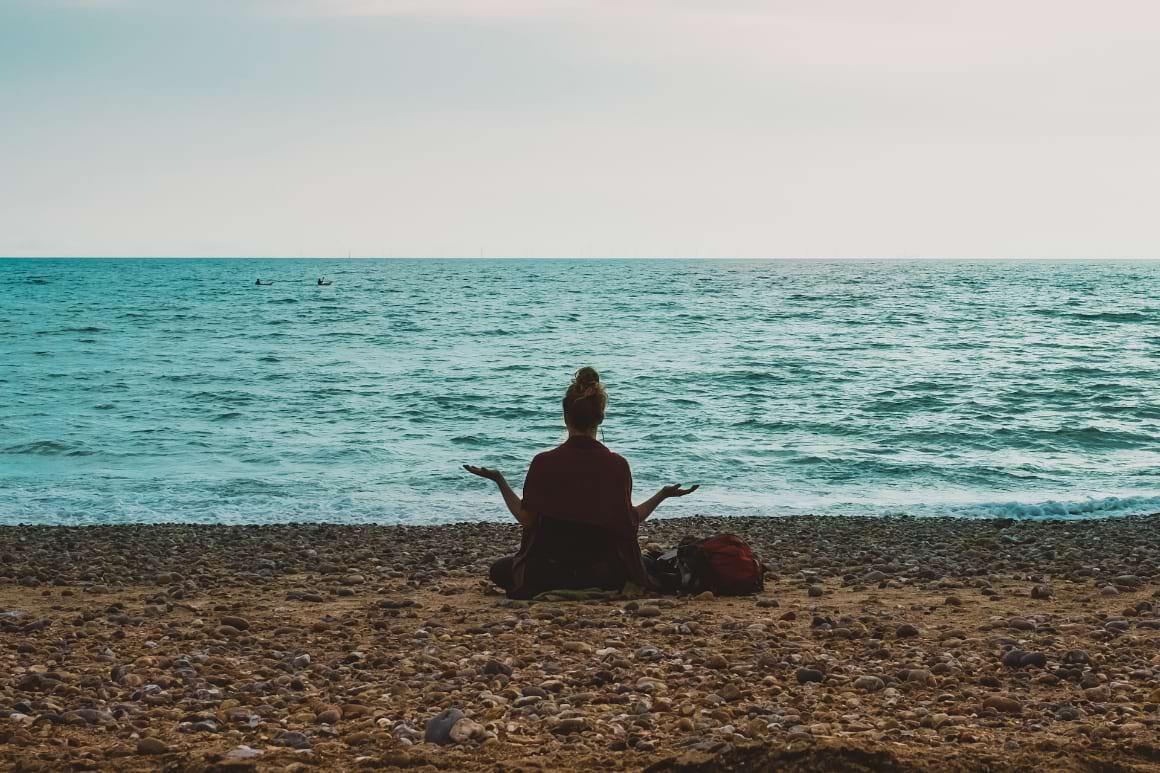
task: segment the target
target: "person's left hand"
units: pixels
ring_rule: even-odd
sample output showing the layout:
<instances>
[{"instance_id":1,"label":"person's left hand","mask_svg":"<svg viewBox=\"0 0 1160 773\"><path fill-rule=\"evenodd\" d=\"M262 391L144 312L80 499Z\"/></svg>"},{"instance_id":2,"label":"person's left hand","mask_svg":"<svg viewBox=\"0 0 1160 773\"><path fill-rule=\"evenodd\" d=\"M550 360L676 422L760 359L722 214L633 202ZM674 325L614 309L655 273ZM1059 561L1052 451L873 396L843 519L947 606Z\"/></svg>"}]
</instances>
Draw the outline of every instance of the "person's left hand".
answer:
<instances>
[{"instance_id":1,"label":"person's left hand","mask_svg":"<svg viewBox=\"0 0 1160 773\"><path fill-rule=\"evenodd\" d=\"M487 479L497 483L505 478L500 471L494 469L464 464L462 468L473 474Z\"/></svg>"},{"instance_id":2,"label":"person's left hand","mask_svg":"<svg viewBox=\"0 0 1160 773\"><path fill-rule=\"evenodd\" d=\"M661 493L667 498L678 497L682 497L692 493L699 488L699 484L695 484L688 488L682 489L680 484L672 484L662 488Z\"/></svg>"}]
</instances>

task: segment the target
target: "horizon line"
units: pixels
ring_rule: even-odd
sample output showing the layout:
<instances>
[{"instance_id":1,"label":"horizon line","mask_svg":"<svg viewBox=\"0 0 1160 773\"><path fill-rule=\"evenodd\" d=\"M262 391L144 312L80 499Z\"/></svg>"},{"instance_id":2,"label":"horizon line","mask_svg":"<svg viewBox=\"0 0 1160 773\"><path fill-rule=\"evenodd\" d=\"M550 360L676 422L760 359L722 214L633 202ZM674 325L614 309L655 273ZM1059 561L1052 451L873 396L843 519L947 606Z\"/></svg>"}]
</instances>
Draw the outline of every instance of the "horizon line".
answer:
<instances>
[{"instance_id":1,"label":"horizon line","mask_svg":"<svg viewBox=\"0 0 1160 773\"><path fill-rule=\"evenodd\" d=\"M514 255L498 256L470 255L442 256L418 255L410 256L390 255L348 256L306 255L243 255L225 256L203 255L0 255L0 260L344 260L356 261L377 260L481 260L516 261L525 260L587 261L678 260L714 261L719 260L758 261L1153 261L1160 260L1160 256L935 256L903 255L883 256L879 255L857 256L844 255L826 256L794 256L664 255L630 256L625 255L561 256Z\"/></svg>"}]
</instances>

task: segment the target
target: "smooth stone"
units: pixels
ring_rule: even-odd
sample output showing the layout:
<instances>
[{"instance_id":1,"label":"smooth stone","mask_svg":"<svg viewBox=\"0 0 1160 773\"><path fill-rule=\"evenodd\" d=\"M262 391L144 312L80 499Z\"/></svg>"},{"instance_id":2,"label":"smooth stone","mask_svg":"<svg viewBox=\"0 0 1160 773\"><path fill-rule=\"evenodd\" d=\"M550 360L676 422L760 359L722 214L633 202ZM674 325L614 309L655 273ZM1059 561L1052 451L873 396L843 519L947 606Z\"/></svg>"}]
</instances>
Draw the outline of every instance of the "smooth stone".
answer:
<instances>
[{"instance_id":1,"label":"smooth stone","mask_svg":"<svg viewBox=\"0 0 1160 773\"><path fill-rule=\"evenodd\" d=\"M274 745L298 749L305 749L310 747L310 739L302 733L282 729L277 732L271 741Z\"/></svg>"},{"instance_id":2,"label":"smooth stone","mask_svg":"<svg viewBox=\"0 0 1160 773\"><path fill-rule=\"evenodd\" d=\"M1024 668L1030 666L1045 668L1047 664L1047 658L1043 653L1037 652L1030 652L1022 650L1016 648L1008 651L1002 656L1001 661L1002 665L1011 668Z\"/></svg>"},{"instance_id":3,"label":"smooth stone","mask_svg":"<svg viewBox=\"0 0 1160 773\"><path fill-rule=\"evenodd\" d=\"M1098 702L1107 701L1111 696L1111 689L1106 685L1101 685L1084 689L1084 694L1087 699L1094 702Z\"/></svg>"},{"instance_id":4,"label":"smooth stone","mask_svg":"<svg viewBox=\"0 0 1160 773\"><path fill-rule=\"evenodd\" d=\"M576 732L582 732L588 728L588 720L583 717L569 717L557 721L553 728L553 732L564 734Z\"/></svg>"},{"instance_id":5,"label":"smooth stone","mask_svg":"<svg viewBox=\"0 0 1160 773\"><path fill-rule=\"evenodd\" d=\"M799 684L804 684L812 682L820 683L824 681L825 677L824 673L815 669L802 668L797 670L795 677Z\"/></svg>"},{"instance_id":6,"label":"smooth stone","mask_svg":"<svg viewBox=\"0 0 1160 773\"><path fill-rule=\"evenodd\" d=\"M1028 653L1018 649L1013 649L1006 652L1001 658L1001 664L1010 668L1021 668L1023 656Z\"/></svg>"},{"instance_id":7,"label":"smooth stone","mask_svg":"<svg viewBox=\"0 0 1160 773\"><path fill-rule=\"evenodd\" d=\"M992 696L985 699L982 705L986 708L990 708L1002 713L1012 715L1020 715L1023 711L1023 705L1018 701L1014 699L1002 696Z\"/></svg>"},{"instance_id":8,"label":"smooth stone","mask_svg":"<svg viewBox=\"0 0 1160 773\"><path fill-rule=\"evenodd\" d=\"M427 722L424 735L424 742L443 745L452 743L451 731L457 721L464 718L464 713L456 708L450 708L435 716Z\"/></svg>"},{"instance_id":9,"label":"smooth stone","mask_svg":"<svg viewBox=\"0 0 1160 773\"><path fill-rule=\"evenodd\" d=\"M456 744L466 743L474 738L482 736L486 729L478 723L468 718L464 717L459 720L454 724L449 732L449 737L452 742Z\"/></svg>"},{"instance_id":10,"label":"smooth stone","mask_svg":"<svg viewBox=\"0 0 1160 773\"><path fill-rule=\"evenodd\" d=\"M721 697L727 702L731 703L739 700L742 696L740 689L734 684L730 683L725 685L720 691Z\"/></svg>"},{"instance_id":11,"label":"smooth stone","mask_svg":"<svg viewBox=\"0 0 1160 773\"><path fill-rule=\"evenodd\" d=\"M514 670L511 667L495 659L489 659L485 664L483 668L483 673L491 675L503 675L510 676Z\"/></svg>"},{"instance_id":12,"label":"smooth stone","mask_svg":"<svg viewBox=\"0 0 1160 773\"><path fill-rule=\"evenodd\" d=\"M148 755L162 755L169 752L169 748L166 743L157 738L147 737L139 740L137 744L137 750L139 754Z\"/></svg>"},{"instance_id":13,"label":"smooth stone","mask_svg":"<svg viewBox=\"0 0 1160 773\"><path fill-rule=\"evenodd\" d=\"M262 756L263 752L246 745L240 745L226 753L225 757L234 760L238 760L253 759Z\"/></svg>"}]
</instances>

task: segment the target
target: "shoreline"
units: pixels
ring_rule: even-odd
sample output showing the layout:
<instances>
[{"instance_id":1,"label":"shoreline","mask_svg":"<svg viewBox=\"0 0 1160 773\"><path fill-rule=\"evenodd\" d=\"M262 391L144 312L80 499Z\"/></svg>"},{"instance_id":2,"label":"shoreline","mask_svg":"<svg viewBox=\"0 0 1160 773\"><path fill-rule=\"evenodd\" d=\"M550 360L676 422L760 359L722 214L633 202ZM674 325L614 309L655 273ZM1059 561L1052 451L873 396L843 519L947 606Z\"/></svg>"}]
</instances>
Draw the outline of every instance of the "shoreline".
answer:
<instances>
[{"instance_id":1,"label":"shoreline","mask_svg":"<svg viewBox=\"0 0 1160 773\"><path fill-rule=\"evenodd\" d=\"M471 770L587 768L678 770L830 769L839 763L902 770L1159 769L1160 754L1160 514L1085 520L963 519L928 517L797 516L657 519L641 526L642 541L673 545L684 535L733 531L749 541L772 572L759 596L524 603L507 601L485 582L487 564L519 543L515 524L476 522L439 525L159 525L0 526L0 768L170 770L404 767ZM428 721L453 706L467 715L448 746L422 742Z\"/></svg>"}]
</instances>

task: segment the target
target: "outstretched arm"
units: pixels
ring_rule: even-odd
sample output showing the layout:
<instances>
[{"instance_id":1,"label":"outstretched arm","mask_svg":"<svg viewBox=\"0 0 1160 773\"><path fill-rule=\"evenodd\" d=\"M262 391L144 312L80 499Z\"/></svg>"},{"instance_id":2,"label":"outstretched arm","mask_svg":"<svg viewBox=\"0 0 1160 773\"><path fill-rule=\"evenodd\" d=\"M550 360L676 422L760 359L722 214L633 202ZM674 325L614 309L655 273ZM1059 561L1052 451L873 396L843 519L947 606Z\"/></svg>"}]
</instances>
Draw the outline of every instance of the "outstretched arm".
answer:
<instances>
[{"instance_id":1,"label":"outstretched arm","mask_svg":"<svg viewBox=\"0 0 1160 773\"><path fill-rule=\"evenodd\" d=\"M509 485L502 473L497 470L464 464L462 468L473 474L491 480L496 483L510 512L522 526L529 527L534 523L535 517L524 509L522 500Z\"/></svg>"},{"instance_id":2,"label":"outstretched arm","mask_svg":"<svg viewBox=\"0 0 1160 773\"><path fill-rule=\"evenodd\" d=\"M655 509L666 499L672 497L682 497L692 493L699 488L699 483L687 488L682 489L680 484L673 484L662 488L655 494L647 500L634 507L638 515L638 523L643 521L650 516Z\"/></svg>"}]
</instances>

